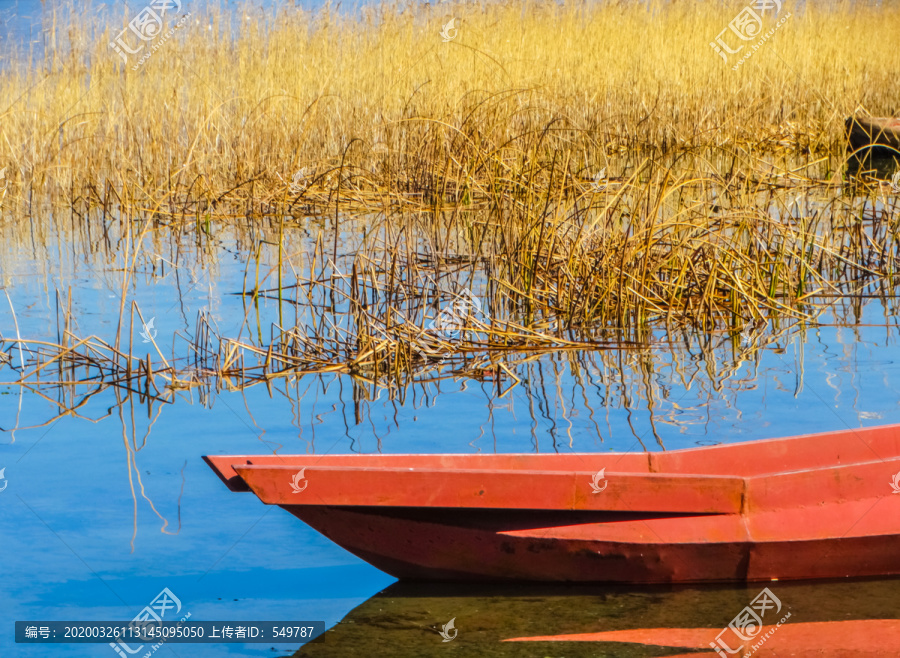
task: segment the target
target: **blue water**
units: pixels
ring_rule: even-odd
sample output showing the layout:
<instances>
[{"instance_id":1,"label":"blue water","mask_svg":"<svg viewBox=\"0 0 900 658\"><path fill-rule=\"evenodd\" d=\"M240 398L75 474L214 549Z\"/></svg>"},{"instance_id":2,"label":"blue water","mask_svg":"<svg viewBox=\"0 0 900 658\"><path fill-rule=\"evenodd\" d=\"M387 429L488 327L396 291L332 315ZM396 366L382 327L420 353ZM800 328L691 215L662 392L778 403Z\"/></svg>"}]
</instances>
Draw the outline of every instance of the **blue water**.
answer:
<instances>
[{"instance_id":1,"label":"blue water","mask_svg":"<svg viewBox=\"0 0 900 658\"><path fill-rule=\"evenodd\" d=\"M240 392L181 391L172 404L148 408L134 396L123 402L121 391L84 387L75 394L77 412L58 417L73 402L44 387L37 391L9 385L19 374L0 364L0 463L6 487L0 494L0 658L50 655L46 649L13 644L12 620L130 620L164 588L173 591L195 620L324 620L329 627L394 581L304 526L286 511L262 505L254 495L230 493L200 458L207 454L403 452L588 452L674 449L900 422L900 352L896 300L860 298L838 302L815 323L768 327L746 343L725 332L702 338L655 332L643 346L620 350L545 353L507 362L521 383L452 379L407 388L404 396L356 390L349 376L326 375L275 381L271 393L262 384ZM108 257L67 235L51 234L45 245L16 235L0 235L0 284L8 293L22 337L56 341L56 291L64 297L71 288L75 334L114 341L120 301L121 252ZM222 228L211 255L192 250L193 236L184 239L179 269L165 268L148 256L125 296L154 321L163 355L184 355L199 311L210 312L223 336L238 336L246 309L240 291L245 270L237 236ZM39 3L0 0L0 38L40 44ZM175 656L285 656L298 649L298 642L275 645L169 645L161 651ZM18 363L14 318L4 294L0 294L0 350ZM52 656L116 656L108 646L55 644ZM168 263L177 261L173 241L152 245ZM274 301L261 300L264 327L278 317ZM137 354L154 353L135 330L131 337ZM301 245L300 233L288 237Z\"/></svg>"},{"instance_id":2,"label":"blue water","mask_svg":"<svg viewBox=\"0 0 900 658\"><path fill-rule=\"evenodd\" d=\"M511 367L522 381L501 396L494 382L451 379L407 389L404 401L383 392L355 405L352 380L341 376L307 376L289 384L277 379L271 394L261 384L241 392L214 392L201 403L199 390L180 393L172 404L148 407L112 388L94 392L74 414L58 418L60 397L43 389L46 398L20 387L0 386L0 464L8 484L0 496L4 567L0 620L129 619L166 587L176 594L194 618L212 620L324 620L329 626L394 580L337 547L282 510L263 506L253 495L230 493L199 458L205 454L393 452L539 452L661 450L900 422L898 326L893 311L872 298L860 301L859 318L841 305L818 319L823 326L795 327L781 334L770 324L750 345L718 333L704 349L695 338L684 343L659 331L645 347L625 350L548 353ZM119 253L110 262L71 236L51 236L46 247L11 235L0 252L0 274L23 336L56 340L56 292L70 289L77 336L95 335L112 343L118 316ZM182 353L197 310L210 310L223 335L237 335L245 311L239 291L245 264L233 254L237 240L222 228L212 257L191 253L187 237L177 277L158 268L154 276L147 258L126 297L139 303L145 318L154 317L163 354ZM287 655L299 645L258 645L178 645L174 655ZM6 340L2 349L17 364L14 321L5 295L0 294L0 331ZM106 645L58 645L53 656L115 656ZM41 650L12 644L11 622L0 635L0 656L38 656ZM274 300L262 300L263 324L278 317ZM174 245L164 241L151 250L172 262ZM12 382L18 375L8 366L0 368L0 381ZM134 335L135 353L153 352Z\"/></svg>"},{"instance_id":3,"label":"blue water","mask_svg":"<svg viewBox=\"0 0 900 658\"><path fill-rule=\"evenodd\" d=\"M33 48L37 52L42 52L44 41L44 27L41 21L55 9L67 11L71 3L66 0L0 0L0 47L5 42L12 42L27 51ZM326 3L322 0L257 0L249 3L236 0L181 0L182 13L201 11L207 5L234 9L235 13L248 7L258 9L268 10L286 5L312 10L323 7ZM150 4L149 0L137 0L118 2L108 0L88 3L76 3L76 11L90 11L97 16L110 11L114 16L131 11L136 13ZM366 2L352 2L335 5L337 10L353 12Z\"/></svg>"}]
</instances>

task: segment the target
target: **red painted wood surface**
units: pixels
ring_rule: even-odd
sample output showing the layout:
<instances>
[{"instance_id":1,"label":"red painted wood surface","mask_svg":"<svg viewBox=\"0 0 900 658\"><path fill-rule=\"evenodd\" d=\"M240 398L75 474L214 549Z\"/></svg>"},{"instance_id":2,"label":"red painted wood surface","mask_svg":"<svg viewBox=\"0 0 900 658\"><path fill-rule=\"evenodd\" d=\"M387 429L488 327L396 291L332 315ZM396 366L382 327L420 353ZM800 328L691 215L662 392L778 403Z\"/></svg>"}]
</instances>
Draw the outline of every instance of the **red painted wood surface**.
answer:
<instances>
[{"instance_id":1,"label":"red painted wood surface","mask_svg":"<svg viewBox=\"0 0 900 658\"><path fill-rule=\"evenodd\" d=\"M695 513L739 513L744 485L742 478L731 477L622 473L607 473L601 494L593 493L591 472L504 470L482 470L333 466L237 465L235 471L265 504L401 507L563 510L641 511ZM295 493L291 478L298 472L298 466L302 466L307 484L302 492Z\"/></svg>"},{"instance_id":2,"label":"red painted wood surface","mask_svg":"<svg viewBox=\"0 0 900 658\"><path fill-rule=\"evenodd\" d=\"M660 453L538 455L328 455L213 456L204 458L233 491L252 490L265 504L278 504L348 550L399 578L653 583L824 578L900 574L900 495L892 495L892 483L900 468L900 425Z\"/></svg>"}]
</instances>

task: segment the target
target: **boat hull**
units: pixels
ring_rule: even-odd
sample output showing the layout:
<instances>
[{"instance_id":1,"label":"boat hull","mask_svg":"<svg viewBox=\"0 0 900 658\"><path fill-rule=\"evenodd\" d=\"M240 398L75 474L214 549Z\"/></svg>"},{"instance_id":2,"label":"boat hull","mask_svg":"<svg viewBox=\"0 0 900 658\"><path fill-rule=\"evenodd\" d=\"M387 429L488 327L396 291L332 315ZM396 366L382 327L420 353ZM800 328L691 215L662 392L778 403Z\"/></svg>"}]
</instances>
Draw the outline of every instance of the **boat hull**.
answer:
<instances>
[{"instance_id":1,"label":"boat hull","mask_svg":"<svg viewBox=\"0 0 900 658\"><path fill-rule=\"evenodd\" d=\"M514 455L286 455L205 457L232 491L252 491L264 503L282 507L339 545L387 573L404 580L563 582L653 584L821 579L900 575L900 481L900 425L660 453Z\"/></svg>"},{"instance_id":2,"label":"boat hull","mask_svg":"<svg viewBox=\"0 0 900 658\"><path fill-rule=\"evenodd\" d=\"M691 532L692 537L678 540L671 529L663 531L656 522L641 520L615 522L646 526L645 538L637 537L632 541L615 541L599 539L609 523L566 526L572 519L558 518L559 526L529 530L510 530L510 523L490 514L466 512L469 522L463 525L454 510L431 510L430 518L425 518L417 509L386 515L362 508L283 506L289 512L353 554L398 579L473 582L500 582L509 581L636 584L660 584L822 579L887 575L900 575L900 535L888 535L796 541L754 541L747 537L730 541L705 541Z\"/></svg>"},{"instance_id":3,"label":"boat hull","mask_svg":"<svg viewBox=\"0 0 900 658\"><path fill-rule=\"evenodd\" d=\"M387 516L356 508L335 508L284 506L287 510L330 539L372 565L401 580L427 580L477 582L527 581L546 582L660 583L744 580L748 556L746 544L737 542L711 544L643 543L598 540L587 536L561 536L552 529L510 530L510 521L482 512L467 513L469 523L462 525L454 510L436 511L431 519L422 518L417 510ZM583 526L586 535L594 525ZM563 525L571 520L558 519Z\"/></svg>"}]
</instances>

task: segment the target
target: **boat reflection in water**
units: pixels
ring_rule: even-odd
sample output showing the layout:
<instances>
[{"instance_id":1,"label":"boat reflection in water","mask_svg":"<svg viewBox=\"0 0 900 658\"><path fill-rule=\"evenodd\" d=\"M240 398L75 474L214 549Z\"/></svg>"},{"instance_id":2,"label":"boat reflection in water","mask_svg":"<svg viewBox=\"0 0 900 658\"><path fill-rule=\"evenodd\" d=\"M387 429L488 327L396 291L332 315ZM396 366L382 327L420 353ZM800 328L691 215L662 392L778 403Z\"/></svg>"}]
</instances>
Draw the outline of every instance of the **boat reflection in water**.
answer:
<instances>
[{"instance_id":1,"label":"boat reflection in water","mask_svg":"<svg viewBox=\"0 0 900 658\"><path fill-rule=\"evenodd\" d=\"M731 586L671 586L635 587L550 585L478 587L456 584L396 583L351 611L342 621L316 641L301 648L294 656L429 656L448 651L451 655L565 657L741 656L816 657L896 657L900 652L900 578L822 582L777 582Z\"/></svg>"}]
</instances>

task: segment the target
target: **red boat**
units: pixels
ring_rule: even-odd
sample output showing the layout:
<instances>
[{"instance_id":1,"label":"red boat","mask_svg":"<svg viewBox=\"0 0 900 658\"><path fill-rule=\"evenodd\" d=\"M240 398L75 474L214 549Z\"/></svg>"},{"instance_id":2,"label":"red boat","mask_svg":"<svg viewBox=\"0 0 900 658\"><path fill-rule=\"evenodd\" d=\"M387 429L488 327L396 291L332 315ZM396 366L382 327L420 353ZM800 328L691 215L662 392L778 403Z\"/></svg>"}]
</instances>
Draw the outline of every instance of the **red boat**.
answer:
<instances>
[{"instance_id":1,"label":"red boat","mask_svg":"<svg viewBox=\"0 0 900 658\"><path fill-rule=\"evenodd\" d=\"M629 583L675 583L837 578L900 574L900 425L656 453L442 455L321 455L209 456L204 458L232 491L253 491L264 503L281 506L341 546L380 569L400 579L500 581L508 580Z\"/></svg>"}]
</instances>

